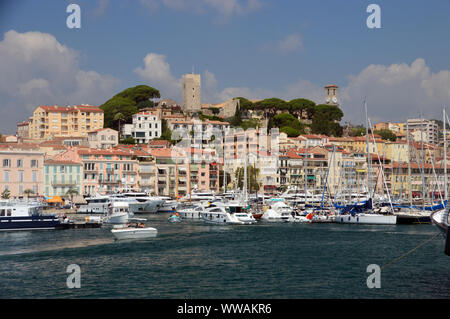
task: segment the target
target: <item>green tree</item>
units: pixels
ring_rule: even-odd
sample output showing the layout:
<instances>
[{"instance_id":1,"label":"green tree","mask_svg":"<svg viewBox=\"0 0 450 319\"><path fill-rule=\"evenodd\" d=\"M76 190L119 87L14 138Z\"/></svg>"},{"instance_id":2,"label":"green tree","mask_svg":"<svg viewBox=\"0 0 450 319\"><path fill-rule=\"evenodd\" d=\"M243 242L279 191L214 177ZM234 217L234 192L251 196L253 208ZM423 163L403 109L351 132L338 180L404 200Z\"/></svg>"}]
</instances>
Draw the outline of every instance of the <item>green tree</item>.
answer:
<instances>
[{"instance_id":1,"label":"green tree","mask_svg":"<svg viewBox=\"0 0 450 319\"><path fill-rule=\"evenodd\" d=\"M139 110L138 105L147 105L145 104L139 104L149 101L149 99L160 98L160 94L159 91L151 87L144 85L139 85L127 89L119 93L104 103L101 107L104 111L104 127L117 129L118 122L113 120L116 113L122 113L125 119L122 121L130 123L132 119L132 115L138 113Z\"/></svg>"},{"instance_id":2,"label":"green tree","mask_svg":"<svg viewBox=\"0 0 450 319\"><path fill-rule=\"evenodd\" d=\"M130 136L131 137L128 137L119 141L121 142L119 143L123 144L132 145L136 144L136 142L134 138Z\"/></svg>"},{"instance_id":3,"label":"green tree","mask_svg":"<svg viewBox=\"0 0 450 319\"><path fill-rule=\"evenodd\" d=\"M387 129L384 129L380 130L376 130L375 129L374 134L380 135L383 140L389 140L395 142L397 138L397 137L391 130Z\"/></svg>"},{"instance_id":4,"label":"green tree","mask_svg":"<svg viewBox=\"0 0 450 319\"><path fill-rule=\"evenodd\" d=\"M156 105L155 104L154 102L150 100L145 100L147 101L142 101L138 103L136 104L138 105L136 105L139 110L147 108L152 108Z\"/></svg>"},{"instance_id":5,"label":"green tree","mask_svg":"<svg viewBox=\"0 0 450 319\"><path fill-rule=\"evenodd\" d=\"M73 204L73 198L74 196L79 194L78 190L74 188L70 188L66 193L67 197L68 195L70 199Z\"/></svg>"},{"instance_id":6,"label":"green tree","mask_svg":"<svg viewBox=\"0 0 450 319\"><path fill-rule=\"evenodd\" d=\"M288 108L290 113L298 118L302 116L304 112L309 120L313 117L315 110L315 106L316 104L312 101L307 99L299 98L298 99L294 99L288 102Z\"/></svg>"},{"instance_id":7,"label":"green tree","mask_svg":"<svg viewBox=\"0 0 450 319\"><path fill-rule=\"evenodd\" d=\"M124 121L125 120L125 116L121 113L119 112L114 115L113 121L118 122L118 130L120 136L121 133L121 121Z\"/></svg>"},{"instance_id":8,"label":"green tree","mask_svg":"<svg viewBox=\"0 0 450 319\"><path fill-rule=\"evenodd\" d=\"M311 129L312 133L317 134L322 134L330 136L342 136L343 130L339 123L343 116L343 112L338 107L333 105L322 104L315 107L315 113L312 120Z\"/></svg>"},{"instance_id":9,"label":"green tree","mask_svg":"<svg viewBox=\"0 0 450 319\"><path fill-rule=\"evenodd\" d=\"M1 198L4 199L9 199L10 197L10 193L9 189L5 189L1 194Z\"/></svg>"},{"instance_id":10,"label":"green tree","mask_svg":"<svg viewBox=\"0 0 450 319\"><path fill-rule=\"evenodd\" d=\"M242 123L241 111L240 110L238 105L237 104L235 111L235 116L230 119L229 120L230 125L234 126L235 127L240 126Z\"/></svg>"},{"instance_id":11,"label":"green tree","mask_svg":"<svg viewBox=\"0 0 450 319\"><path fill-rule=\"evenodd\" d=\"M34 194L34 191L30 189L25 189L23 193L28 197L29 197Z\"/></svg>"},{"instance_id":12,"label":"green tree","mask_svg":"<svg viewBox=\"0 0 450 319\"><path fill-rule=\"evenodd\" d=\"M254 106L252 102L249 100L245 98L241 97L237 97L233 99L235 100L239 100L239 104L242 111L253 109Z\"/></svg>"},{"instance_id":13,"label":"green tree","mask_svg":"<svg viewBox=\"0 0 450 319\"><path fill-rule=\"evenodd\" d=\"M350 135L351 136L356 137L361 136L365 136L366 134L366 128L365 128L361 126L359 126L351 128Z\"/></svg>"},{"instance_id":14,"label":"green tree","mask_svg":"<svg viewBox=\"0 0 450 319\"><path fill-rule=\"evenodd\" d=\"M276 115L269 120L269 130L273 127L278 127L280 131L286 133L290 137L296 137L305 132L305 125L301 123L295 116L289 113L282 113Z\"/></svg>"},{"instance_id":15,"label":"green tree","mask_svg":"<svg viewBox=\"0 0 450 319\"><path fill-rule=\"evenodd\" d=\"M257 179L259 175L259 169L252 166L247 166L247 188L249 192L251 192L259 190L260 186L257 181ZM243 190L244 178L244 167L240 167L236 169L235 175L237 178L238 187Z\"/></svg>"}]
</instances>

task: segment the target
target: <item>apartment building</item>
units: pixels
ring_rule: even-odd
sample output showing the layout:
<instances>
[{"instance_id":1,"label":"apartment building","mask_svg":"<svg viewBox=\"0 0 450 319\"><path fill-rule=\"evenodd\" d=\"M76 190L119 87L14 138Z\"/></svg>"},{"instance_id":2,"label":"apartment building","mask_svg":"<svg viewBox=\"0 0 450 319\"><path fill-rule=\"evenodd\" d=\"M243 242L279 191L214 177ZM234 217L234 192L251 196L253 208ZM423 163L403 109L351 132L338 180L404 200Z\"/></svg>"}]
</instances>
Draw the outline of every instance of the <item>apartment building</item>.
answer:
<instances>
[{"instance_id":1,"label":"apartment building","mask_svg":"<svg viewBox=\"0 0 450 319\"><path fill-rule=\"evenodd\" d=\"M88 142L90 148L102 149L106 149L114 147L118 145L119 141L118 131L108 128L99 129L89 132L88 133Z\"/></svg>"},{"instance_id":2,"label":"apartment building","mask_svg":"<svg viewBox=\"0 0 450 319\"><path fill-rule=\"evenodd\" d=\"M29 127L29 138L34 139L47 139L53 137L65 137L76 136L87 137L89 131L103 128L104 118L103 110L96 106L85 105L71 106L58 106L38 106L33 113Z\"/></svg>"},{"instance_id":3,"label":"apartment building","mask_svg":"<svg viewBox=\"0 0 450 319\"><path fill-rule=\"evenodd\" d=\"M67 192L70 190L75 190L78 194L82 195L82 185L83 169L81 161L65 160L49 160L44 161L44 195L48 197L57 196L67 196Z\"/></svg>"},{"instance_id":4,"label":"apartment building","mask_svg":"<svg viewBox=\"0 0 450 319\"><path fill-rule=\"evenodd\" d=\"M151 140L160 137L162 133L162 125L160 116L155 112L143 111L133 115L132 120L132 127L128 126L125 130L129 129L129 132L138 144L147 143Z\"/></svg>"},{"instance_id":5,"label":"apartment building","mask_svg":"<svg viewBox=\"0 0 450 319\"><path fill-rule=\"evenodd\" d=\"M408 129L410 132L415 131L423 131L427 142L433 144L438 144L439 142L439 129L437 124L434 120L414 119L409 119L407 122Z\"/></svg>"},{"instance_id":6,"label":"apartment building","mask_svg":"<svg viewBox=\"0 0 450 319\"><path fill-rule=\"evenodd\" d=\"M44 162L44 153L35 147L21 144L14 147L10 147L3 145L0 149L0 192L7 190L10 192L10 198L16 198L23 197L27 190L31 190L34 195L42 195L43 189L43 181L42 174Z\"/></svg>"}]
</instances>

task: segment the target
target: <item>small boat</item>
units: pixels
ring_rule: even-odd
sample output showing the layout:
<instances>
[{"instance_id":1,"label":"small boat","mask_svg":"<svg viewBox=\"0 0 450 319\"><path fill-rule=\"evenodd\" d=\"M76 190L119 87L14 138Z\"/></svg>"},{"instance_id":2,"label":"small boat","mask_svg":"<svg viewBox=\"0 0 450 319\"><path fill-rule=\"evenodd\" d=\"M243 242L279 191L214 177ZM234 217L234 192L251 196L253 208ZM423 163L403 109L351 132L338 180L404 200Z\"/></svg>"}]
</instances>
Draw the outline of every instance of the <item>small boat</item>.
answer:
<instances>
[{"instance_id":1,"label":"small boat","mask_svg":"<svg viewBox=\"0 0 450 319\"><path fill-rule=\"evenodd\" d=\"M129 212L129 204L126 202L112 202L109 206L108 214L106 215L104 219L104 223L109 224L126 224L129 220L130 217Z\"/></svg>"},{"instance_id":2,"label":"small boat","mask_svg":"<svg viewBox=\"0 0 450 319\"><path fill-rule=\"evenodd\" d=\"M181 219L179 215L177 214L172 214L168 219L169 222L173 223L177 223L181 222Z\"/></svg>"},{"instance_id":3,"label":"small boat","mask_svg":"<svg viewBox=\"0 0 450 319\"><path fill-rule=\"evenodd\" d=\"M131 223L119 226L115 226L111 231L115 238L119 240L128 239L140 239L156 237L157 235L157 229L150 227L145 227L143 223Z\"/></svg>"}]
</instances>

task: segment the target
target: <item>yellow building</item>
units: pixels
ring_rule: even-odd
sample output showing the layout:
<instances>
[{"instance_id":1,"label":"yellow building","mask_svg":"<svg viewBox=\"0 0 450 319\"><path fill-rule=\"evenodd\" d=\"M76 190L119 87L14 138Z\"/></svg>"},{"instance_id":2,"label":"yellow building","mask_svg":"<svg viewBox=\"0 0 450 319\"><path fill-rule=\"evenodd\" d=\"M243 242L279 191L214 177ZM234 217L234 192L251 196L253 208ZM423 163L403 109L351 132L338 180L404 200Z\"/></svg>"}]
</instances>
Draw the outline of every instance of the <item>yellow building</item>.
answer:
<instances>
[{"instance_id":1,"label":"yellow building","mask_svg":"<svg viewBox=\"0 0 450 319\"><path fill-rule=\"evenodd\" d=\"M103 128L104 118L103 110L96 106L85 105L73 106L58 106L38 106L33 113L33 115L29 128L29 138L34 139L45 139L53 137L87 137L89 131Z\"/></svg>"}]
</instances>

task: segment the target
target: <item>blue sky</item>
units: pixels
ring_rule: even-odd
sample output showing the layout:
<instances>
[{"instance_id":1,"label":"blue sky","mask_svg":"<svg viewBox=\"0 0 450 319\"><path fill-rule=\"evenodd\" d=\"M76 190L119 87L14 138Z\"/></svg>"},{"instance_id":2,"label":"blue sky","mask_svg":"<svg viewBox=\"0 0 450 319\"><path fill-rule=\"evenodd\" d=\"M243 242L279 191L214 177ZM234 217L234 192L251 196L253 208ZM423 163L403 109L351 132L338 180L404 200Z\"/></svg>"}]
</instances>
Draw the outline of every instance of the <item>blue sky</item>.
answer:
<instances>
[{"instance_id":1,"label":"blue sky","mask_svg":"<svg viewBox=\"0 0 450 319\"><path fill-rule=\"evenodd\" d=\"M121 1L116 0L30 1L17 0L0 2L0 70L5 78L0 80L0 97L4 102L0 114L0 122L10 132L14 132L16 122L27 118L36 104L101 104L113 94L125 88L139 84L147 84L160 89L164 96L180 100L179 79L181 75L193 71L203 74L203 102L219 102L230 97L243 95L252 98L263 98L276 96L287 99L302 97L312 98L317 103L323 102L323 86L333 82L341 88L341 104L346 120L356 123L362 122L361 100L367 96L372 121L382 120L403 121L408 117L417 117L420 111L428 118L439 117L444 104L450 104L450 4L449 0L421 1L370 1L348 0L295 1L279 0L145 0ZM66 25L66 6L75 2L81 6L81 29L69 29ZM367 5L375 3L381 7L381 29L370 29L366 27ZM32 57L19 57L11 48L26 50ZM60 54L59 44L69 51ZM21 94L12 94L13 88L19 89ZM71 67L55 67L61 64L71 64ZM20 107L20 112L10 112ZM71 87L71 81L79 83ZM56 66L49 60L51 56Z\"/></svg>"}]
</instances>

